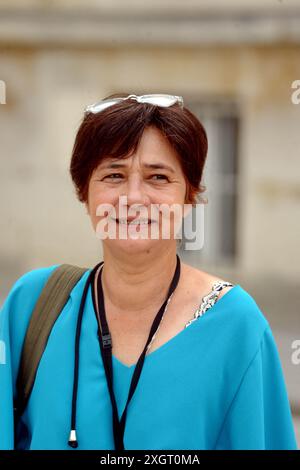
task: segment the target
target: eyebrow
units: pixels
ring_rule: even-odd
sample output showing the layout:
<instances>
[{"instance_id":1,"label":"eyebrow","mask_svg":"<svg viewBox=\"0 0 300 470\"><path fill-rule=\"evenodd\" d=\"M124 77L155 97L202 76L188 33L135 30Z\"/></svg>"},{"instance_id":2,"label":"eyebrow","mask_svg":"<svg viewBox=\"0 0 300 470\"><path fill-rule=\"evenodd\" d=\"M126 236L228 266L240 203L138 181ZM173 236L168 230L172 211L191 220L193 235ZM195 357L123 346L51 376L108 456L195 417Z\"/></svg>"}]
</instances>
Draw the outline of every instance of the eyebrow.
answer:
<instances>
[{"instance_id":1,"label":"eyebrow","mask_svg":"<svg viewBox=\"0 0 300 470\"><path fill-rule=\"evenodd\" d=\"M158 163L154 163L150 164L151 163L147 163L142 165L144 166L142 167L153 169L160 169L167 170L173 173L175 173L175 170L171 167L167 165ZM102 169L122 168L126 168L128 166L125 164L113 162L112 162L102 167Z\"/></svg>"}]
</instances>

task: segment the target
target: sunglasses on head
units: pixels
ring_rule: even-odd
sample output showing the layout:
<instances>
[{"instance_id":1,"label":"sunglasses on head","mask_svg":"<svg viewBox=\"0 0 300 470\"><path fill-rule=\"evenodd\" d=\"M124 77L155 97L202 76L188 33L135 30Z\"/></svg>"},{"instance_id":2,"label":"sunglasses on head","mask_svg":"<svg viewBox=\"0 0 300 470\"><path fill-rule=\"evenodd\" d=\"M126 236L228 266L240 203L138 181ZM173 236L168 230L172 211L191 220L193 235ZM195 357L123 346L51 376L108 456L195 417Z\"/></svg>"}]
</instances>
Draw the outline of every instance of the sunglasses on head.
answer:
<instances>
[{"instance_id":1,"label":"sunglasses on head","mask_svg":"<svg viewBox=\"0 0 300 470\"><path fill-rule=\"evenodd\" d=\"M174 95L162 94L154 94L142 95L140 96L131 94L126 97L121 97L109 98L90 105L85 108L85 113L91 113L96 114L107 108L124 100L130 99L134 99L139 103L147 103L163 107L169 107L176 103L178 103L182 109L183 107L183 97Z\"/></svg>"}]
</instances>

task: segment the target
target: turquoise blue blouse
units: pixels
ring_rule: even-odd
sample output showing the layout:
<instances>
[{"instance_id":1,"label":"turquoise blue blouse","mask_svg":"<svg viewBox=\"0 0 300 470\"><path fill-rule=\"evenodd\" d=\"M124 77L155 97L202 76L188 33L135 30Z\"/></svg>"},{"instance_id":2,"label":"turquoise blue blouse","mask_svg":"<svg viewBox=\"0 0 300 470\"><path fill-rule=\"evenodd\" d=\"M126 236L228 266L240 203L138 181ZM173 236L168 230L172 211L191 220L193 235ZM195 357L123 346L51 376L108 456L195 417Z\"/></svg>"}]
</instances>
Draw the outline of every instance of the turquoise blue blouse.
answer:
<instances>
[{"instance_id":1,"label":"turquoise blue blouse","mask_svg":"<svg viewBox=\"0 0 300 470\"><path fill-rule=\"evenodd\" d=\"M128 407L124 441L125 449L159 450L244 449L297 449L289 402L279 355L269 323L250 294L238 284L228 291L203 315L160 347L147 355L137 388ZM82 277L73 289L65 306L53 328L39 366L34 386L22 419L24 434L16 447L22 449L64 449L72 451L68 444L70 426L74 360L74 343L76 323L80 300L90 269ZM32 311L40 293L49 276L58 265L28 271L14 283L0 311L0 449L13 449L13 400L22 344ZM80 449L114 450L111 405L97 335L97 324L94 312L90 285L85 306L80 343L80 363L77 408L77 436ZM113 356L114 389L120 417L125 406L134 365L129 367Z\"/></svg>"}]
</instances>

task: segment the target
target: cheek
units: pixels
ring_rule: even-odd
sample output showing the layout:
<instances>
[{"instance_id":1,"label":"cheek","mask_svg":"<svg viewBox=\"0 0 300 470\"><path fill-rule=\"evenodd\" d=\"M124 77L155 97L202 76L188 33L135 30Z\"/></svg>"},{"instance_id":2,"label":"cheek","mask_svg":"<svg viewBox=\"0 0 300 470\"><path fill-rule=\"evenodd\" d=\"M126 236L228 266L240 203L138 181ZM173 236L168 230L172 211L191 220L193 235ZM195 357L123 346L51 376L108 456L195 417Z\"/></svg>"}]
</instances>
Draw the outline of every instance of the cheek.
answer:
<instances>
[{"instance_id":1,"label":"cheek","mask_svg":"<svg viewBox=\"0 0 300 470\"><path fill-rule=\"evenodd\" d=\"M101 204L114 204L115 197L114 196L113 192L106 188L105 189L99 185L91 183L89 187L89 203L90 209L93 209L93 213L96 214L96 208Z\"/></svg>"},{"instance_id":2,"label":"cheek","mask_svg":"<svg viewBox=\"0 0 300 470\"><path fill-rule=\"evenodd\" d=\"M114 213L114 209L118 204L118 195L115 190L112 190L108 188L102 189L104 188L91 183L89 189L89 215L93 226L96 231L98 222L107 216L110 213ZM100 212L97 216L97 211ZM102 205L102 208L98 207Z\"/></svg>"},{"instance_id":3,"label":"cheek","mask_svg":"<svg viewBox=\"0 0 300 470\"><path fill-rule=\"evenodd\" d=\"M161 203L162 202L164 202L168 204L176 203L177 204L183 204L185 200L185 195L186 189L184 184L178 184L164 192L164 195L160 194Z\"/></svg>"},{"instance_id":4,"label":"cheek","mask_svg":"<svg viewBox=\"0 0 300 470\"><path fill-rule=\"evenodd\" d=\"M98 219L99 221L99 216L96 215L97 208L100 204L104 202L102 199L103 199L103 192L101 192L91 183L89 187L88 193L89 213L90 218L93 226L95 228L97 221Z\"/></svg>"}]
</instances>

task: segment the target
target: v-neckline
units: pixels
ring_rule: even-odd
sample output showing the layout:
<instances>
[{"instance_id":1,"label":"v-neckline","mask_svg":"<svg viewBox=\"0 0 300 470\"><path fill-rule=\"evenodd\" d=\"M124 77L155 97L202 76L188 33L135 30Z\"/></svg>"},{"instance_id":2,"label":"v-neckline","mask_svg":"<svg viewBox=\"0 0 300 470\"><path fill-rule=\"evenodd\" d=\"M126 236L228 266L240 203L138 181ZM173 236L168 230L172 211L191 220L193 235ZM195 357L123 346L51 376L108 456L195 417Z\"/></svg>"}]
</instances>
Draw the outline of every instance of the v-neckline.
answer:
<instances>
[{"instance_id":1,"label":"v-neckline","mask_svg":"<svg viewBox=\"0 0 300 470\"><path fill-rule=\"evenodd\" d=\"M162 351L170 347L175 344L178 340L186 335L187 331L195 331L195 325L199 325L201 323L201 319L208 313L217 308L217 305L223 304L231 296L229 295L232 291L236 292L237 289L241 288L240 284L236 284L228 291L221 297L201 316L194 321L187 327L185 327L172 337L157 348L149 353L145 357L145 363L154 358ZM113 354L112 355L112 359L116 365L124 369L125 370L130 371L136 367L137 363L136 361L134 364L129 365L124 363Z\"/></svg>"},{"instance_id":2,"label":"v-neckline","mask_svg":"<svg viewBox=\"0 0 300 470\"><path fill-rule=\"evenodd\" d=\"M146 355L145 358L145 362L147 362L161 352L174 344L181 338L185 336L187 331L194 331L196 324L200 324L202 318L217 307L219 305L224 303L232 291L236 292L236 290L241 288L240 284L235 284L232 288L219 298L216 301L204 314L191 323L188 327L185 327L168 340L166 341L160 346ZM112 361L118 366L119 366L125 370L129 371L133 370L137 366L137 362L130 365L126 364L119 359L112 353ZM88 294L90 297L91 304L96 318L96 314L94 302L93 287L93 283L91 283L88 290ZM90 273L91 269L87 271Z\"/></svg>"}]
</instances>

